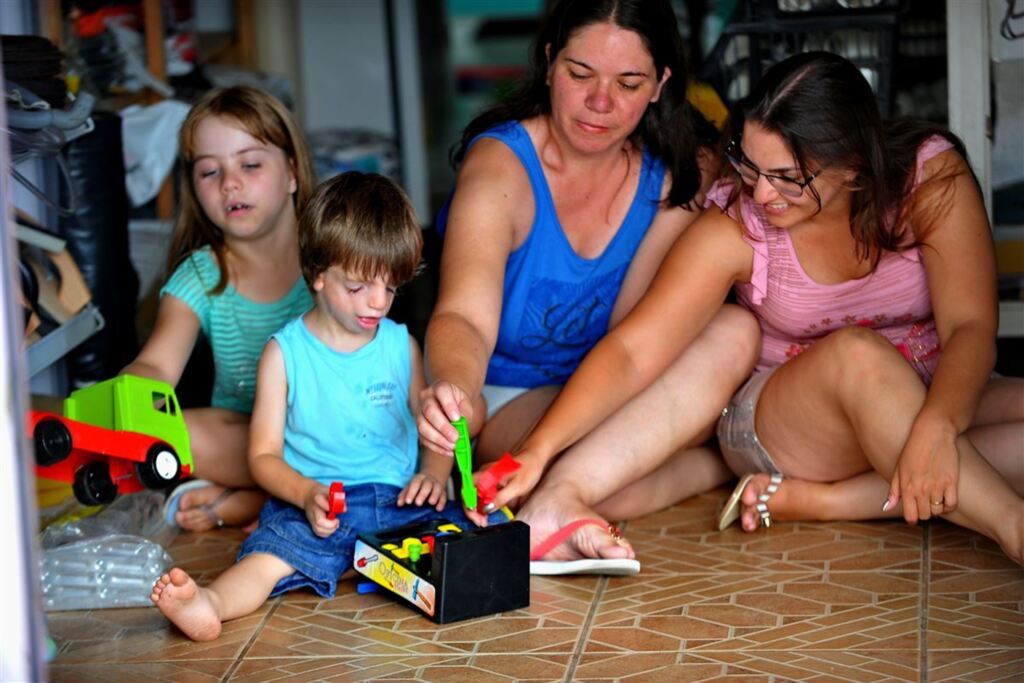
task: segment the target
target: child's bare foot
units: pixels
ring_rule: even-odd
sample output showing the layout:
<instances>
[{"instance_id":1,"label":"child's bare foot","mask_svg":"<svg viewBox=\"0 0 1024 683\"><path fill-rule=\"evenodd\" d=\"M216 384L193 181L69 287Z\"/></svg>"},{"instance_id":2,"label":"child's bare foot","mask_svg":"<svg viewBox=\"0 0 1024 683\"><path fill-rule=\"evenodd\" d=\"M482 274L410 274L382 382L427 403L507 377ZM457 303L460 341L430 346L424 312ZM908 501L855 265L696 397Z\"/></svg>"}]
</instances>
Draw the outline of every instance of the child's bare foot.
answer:
<instances>
[{"instance_id":1,"label":"child's bare foot","mask_svg":"<svg viewBox=\"0 0 1024 683\"><path fill-rule=\"evenodd\" d=\"M154 585L151 595L151 600L169 620L177 626L191 639L197 641L206 641L215 640L221 633L222 624L207 590L200 588L188 574L179 568L172 568L169 573L161 576Z\"/></svg>"}]
</instances>

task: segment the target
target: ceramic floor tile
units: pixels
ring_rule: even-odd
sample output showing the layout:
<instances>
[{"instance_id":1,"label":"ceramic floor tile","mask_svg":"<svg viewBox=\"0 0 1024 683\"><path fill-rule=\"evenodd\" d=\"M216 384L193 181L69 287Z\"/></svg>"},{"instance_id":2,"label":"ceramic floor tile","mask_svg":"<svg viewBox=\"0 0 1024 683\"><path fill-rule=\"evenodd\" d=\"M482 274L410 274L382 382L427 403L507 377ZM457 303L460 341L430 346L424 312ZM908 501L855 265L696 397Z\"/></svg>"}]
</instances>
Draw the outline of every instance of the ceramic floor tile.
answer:
<instances>
[{"instance_id":1,"label":"ceramic floor tile","mask_svg":"<svg viewBox=\"0 0 1024 683\"><path fill-rule=\"evenodd\" d=\"M585 654L574 669L573 681L580 683L598 682L667 683L710 681L810 681L823 683L829 681L881 682L919 681L916 650L850 652L839 650L792 653L784 651L729 653L705 652L696 653L626 654Z\"/></svg>"},{"instance_id":2,"label":"ceramic floor tile","mask_svg":"<svg viewBox=\"0 0 1024 683\"><path fill-rule=\"evenodd\" d=\"M961 648L969 649L1004 648L1015 650L1024 662L1024 571L1011 569L1001 571L935 572L930 576L928 607L928 648L937 650Z\"/></svg>"},{"instance_id":3,"label":"ceramic floor tile","mask_svg":"<svg viewBox=\"0 0 1024 683\"><path fill-rule=\"evenodd\" d=\"M714 530L715 517L729 490L722 488L624 526L644 566L639 577L531 577L531 605L523 610L439 626L408 606L381 594L359 595L353 582L343 582L335 599L325 600L303 591L271 601L254 615L226 624L224 635L214 643L192 644L153 608L47 613L47 621L60 652L51 669L51 680L114 683L121 681L432 681L478 683L521 681L816 681L1024 681L1024 572L1006 559L996 545L974 533L943 522L913 527L900 523L779 524L757 534ZM243 535L233 529L200 534L181 534L168 547L176 562L205 583L232 564ZM925 677L917 671L922 660L928 665Z\"/></svg>"},{"instance_id":4,"label":"ceramic floor tile","mask_svg":"<svg viewBox=\"0 0 1024 683\"><path fill-rule=\"evenodd\" d=\"M535 683L563 681L571 658L567 655L537 656L515 655L457 656L435 655L390 655L362 657L268 658L247 657L232 673L231 680L241 683L262 683L272 681L287 681L291 683L301 683L307 681L412 681L458 683L509 683L514 682Z\"/></svg>"},{"instance_id":5,"label":"ceramic floor tile","mask_svg":"<svg viewBox=\"0 0 1024 683\"><path fill-rule=\"evenodd\" d=\"M885 572L785 573L763 572L758 574L728 573L718 575L665 577L656 575L611 581L602 595L584 652L677 652L708 649L723 650L780 649L905 649L918 647L920 582L917 575L907 572Z\"/></svg>"},{"instance_id":6,"label":"ceramic floor tile","mask_svg":"<svg viewBox=\"0 0 1024 683\"><path fill-rule=\"evenodd\" d=\"M717 511L728 492L724 488L695 498L669 509L629 523L625 531L640 559L645 573L792 571L820 570L843 571L881 570L919 572L921 565L922 529L897 522L804 524L800 523L777 523L770 528L747 534L736 525L719 533L715 527Z\"/></svg>"},{"instance_id":7,"label":"ceramic floor tile","mask_svg":"<svg viewBox=\"0 0 1024 683\"><path fill-rule=\"evenodd\" d=\"M222 680L233 664L233 659L180 659L176 661L167 661L140 663L82 663L67 664L55 663L50 667L48 680L54 683L113 683L121 681L129 681L136 683L211 683Z\"/></svg>"},{"instance_id":8,"label":"ceramic floor tile","mask_svg":"<svg viewBox=\"0 0 1024 683\"><path fill-rule=\"evenodd\" d=\"M308 592L288 594L270 616L248 654L255 657L307 656L436 654L440 655L525 653L568 654L573 652L600 580L593 577L556 581L539 577L531 580L531 605L524 609L443 625L435 624L419 612L384 594L358 594L352 582L342 582L335 598L326 601Z\"/></svg>"},{"instance_id":9,"label":"ceramic floor tile","mask_svg":"<svg viewBox=\"0 0 1024 683\"><path fill-rule=\"evenodd\" d=\"M221 636L214 642L197 643L190 640L174 627L154 608L138 608L118 610L95 610L87 612L50 613L47 618L50 634L59 647L58 655L54 663L58 665L93 661L100 662L143 662L181 658L230 659L237 657L259 628L268 611L266 605L252 615L226 623Z\"/></svg>"},{"instance_id":10,"label":"ceramic floor tile","mask_svg":"<svg viewBox=\"0 0 1024 683\"><path fill-rule=\"evenodd\" d=\"M930 523L930 553L932 561L930 566L932 571L962 570L979 571L987 570L1008 571L1014 570L1024 572L1020 567L1011 561L995 542L975 532L942 520L938 520Z\"/></svg>"},{"instance_id":11,"label":"ceramic floor tile","mask_svg":"<svg viewBox=\"0 0 1024 683\"><path fill-rule=\"evenodd\" d=\"M1018 683L1024 679L1024 655L1019 650L1007 649L985 650L953 650L931 649L928 653L928 683L938 683L946 681L988 683L1002 681Z\"/></svg>"}]
</instances>

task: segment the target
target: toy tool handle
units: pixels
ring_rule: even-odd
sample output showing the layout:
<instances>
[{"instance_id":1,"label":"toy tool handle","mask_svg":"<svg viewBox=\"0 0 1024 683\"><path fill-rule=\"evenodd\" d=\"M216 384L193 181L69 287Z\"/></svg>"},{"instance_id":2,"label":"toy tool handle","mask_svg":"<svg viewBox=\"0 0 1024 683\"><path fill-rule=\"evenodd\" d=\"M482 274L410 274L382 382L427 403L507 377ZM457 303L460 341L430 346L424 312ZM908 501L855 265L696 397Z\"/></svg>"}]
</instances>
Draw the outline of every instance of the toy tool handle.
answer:
<instances>
[{"instance_id":1,"label":"toy tool handle","mask_svg":"<svg viewBox=\"0 0 1024 683\"><path fill-rule=\"evenodd\" d=\"M333 482L330 487L328 496L329 510L327 516L328 519L335 519L338 514L344 513L347 509L343 482Z\"/></svg>"},{"instance_id":2,"label":"toy tool handle","mask_svg":"<svg viewBox=\"0 0 1024 683\"><path fill-rule=\"evenodd\" d=\"M479 475L476 482L479 495L479 502L482 507L492 502L496 495L498 483L507 476L521 467L520 463L515 460L507 451L496 463Z\"/></svg>"},{"instance_id":3,"label":"toy tool handle","mask_svg":"<svg viewBox=\"0 0 1024 683\"><path fill-rule=\"evenodd\" d=\"M461 417L452 423L459 435L454 451L456 461L461 477L461 494L464 505L470 509L477 508L477 491L472 478L472 461L471 444L468 432L468 427L465 417Z\"/></svg>"}]
</instances>

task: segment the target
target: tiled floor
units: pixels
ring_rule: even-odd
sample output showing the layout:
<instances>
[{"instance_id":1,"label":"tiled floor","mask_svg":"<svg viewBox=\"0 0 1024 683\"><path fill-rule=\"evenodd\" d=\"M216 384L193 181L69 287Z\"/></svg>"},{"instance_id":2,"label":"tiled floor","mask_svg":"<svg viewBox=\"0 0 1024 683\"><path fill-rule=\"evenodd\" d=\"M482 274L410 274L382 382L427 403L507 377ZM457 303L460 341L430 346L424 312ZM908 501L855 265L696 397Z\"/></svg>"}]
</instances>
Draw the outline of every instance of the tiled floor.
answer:
<instances>
[{"instance_id":1,"label":"tiled floor","mask_svg":"<svg viewBox=\"0 0 1024 683\"><path fill-rule=\"evenodd\" d=\"M712 520L727 491L721 489L624 527L643 564L641 575L629 578L532 578L530 608L480 619L440 626L380 594L360 595L348 581L334 600L322 600L310 593L295 593L271 601L255 615L229 623L216 643L192 644L151 608L49 613L49 627L60 649L50 672L53 681L435 681L478 683L517 681L1024 681L1024 573L986 539L943 522L913 528L901 523L777 524L764 533L712 532ZM238 531L179 536L170 549L177 562L207 581L231 562L242 535Z\"/></svg>"}]
</instances>

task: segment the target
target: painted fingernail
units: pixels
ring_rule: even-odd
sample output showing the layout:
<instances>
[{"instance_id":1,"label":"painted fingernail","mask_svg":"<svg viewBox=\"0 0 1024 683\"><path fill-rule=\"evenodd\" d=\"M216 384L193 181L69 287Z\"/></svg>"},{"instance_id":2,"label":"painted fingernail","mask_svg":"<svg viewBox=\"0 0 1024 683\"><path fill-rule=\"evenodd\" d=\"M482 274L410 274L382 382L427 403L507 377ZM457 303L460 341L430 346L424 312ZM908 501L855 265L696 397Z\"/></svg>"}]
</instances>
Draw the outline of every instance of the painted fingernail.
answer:
<instances>
[{"instance_id":1,"label":"painted fingernail","mask_svg":"<svg viewBox=\"0 0 1024 683\"><path fill-rule=\"evenodd\" d=\"M891 499L887 498L883 504L881 508L882 511L885 512L889 510L892 506L892 501Z\"/></svg>"}]
</instances>

